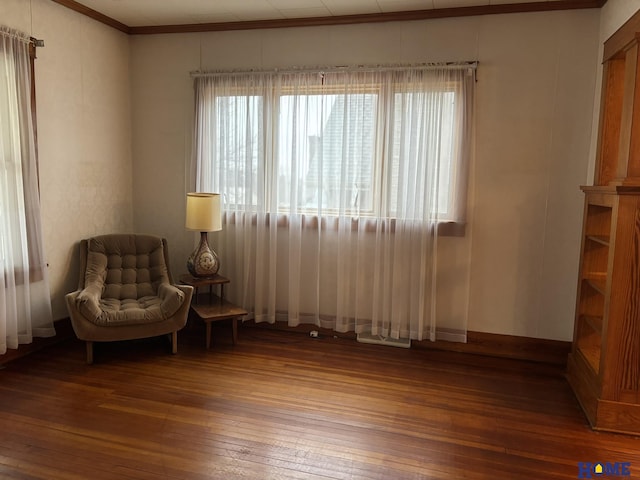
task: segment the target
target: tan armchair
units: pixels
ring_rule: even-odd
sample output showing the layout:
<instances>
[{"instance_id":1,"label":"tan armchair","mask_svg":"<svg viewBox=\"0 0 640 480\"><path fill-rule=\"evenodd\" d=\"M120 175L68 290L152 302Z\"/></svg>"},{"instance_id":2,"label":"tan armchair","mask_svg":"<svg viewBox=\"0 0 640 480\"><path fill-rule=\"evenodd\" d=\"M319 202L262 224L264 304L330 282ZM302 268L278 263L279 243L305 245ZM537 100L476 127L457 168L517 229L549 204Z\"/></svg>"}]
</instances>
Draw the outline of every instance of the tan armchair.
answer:
<instances>
[{"instance_id":1,"label":"tan armchair","mask_svg":"<svg viewBox=\"0 0 640 480\"><path fill-rule=\"evenodd\" d=\"M93 363L93 342L121 341L170 334L172 353L177 353L177 332L185 326L194 287L183 285L174 285L170 273L166 240L152 235L114 234L100 236L80 241L80 276L78 290L65 296L72 325L77 337L86 342L87 363Z\"/></svg>"}]
</instances>

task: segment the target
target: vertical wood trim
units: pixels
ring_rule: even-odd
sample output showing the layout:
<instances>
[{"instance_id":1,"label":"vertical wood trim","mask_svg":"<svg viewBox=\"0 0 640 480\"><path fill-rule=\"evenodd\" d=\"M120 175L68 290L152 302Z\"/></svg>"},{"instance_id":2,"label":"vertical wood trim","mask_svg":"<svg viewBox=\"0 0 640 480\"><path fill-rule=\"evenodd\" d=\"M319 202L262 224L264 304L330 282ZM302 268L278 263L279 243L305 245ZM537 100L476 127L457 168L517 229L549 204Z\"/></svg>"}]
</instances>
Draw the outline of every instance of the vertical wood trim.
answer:
<instances>
[{"instance_id":1,"label":"vertical wood trim","mask_svg":"<svg viewBox=\"0 0 640 480\"><path fill-rule=\"evenodd\" d=\"M599 121L598 125L596 155L594 173L594 185L603 185L607 182L605 173L603 170L606 165L604 152L606 148L606 134L607 127L606 123L607 119L606 115L608 102L608 88L613 67L613 62L606 62L603 64L602 81L602 86L600 94ZM583 218L583 223L586 218L586 201L585 203L585 210Z\"/></svg>"},{"instance_id":2,"label":"vertical wood trim","mask_svg":"<svg viewBox=\"0 0 640 480\"><path fill-rule=\"evenodd\" d=\"M602 388L602 400L620 401L621 390L630 388L624 386L628 379L626 370L637 375L638 367L634 367L628 363L634 361L638 362L639 352L633 353L638 334L640 292L640 226L640 197L633 195L619 195L617 216L619 220L616 224L615 252L610 282L608 316L605 335L606 341L606 350L601 354L608 359L601 372ZM635 384L637 389L638 378Z\"/></svg>"},{"instance_id":3,"label":"vertical wood trim","mask_svg":"<svg viewBox=\"0 0 640 480\"><path fill-rule=\"evenodd\" d=\"M29 71L30 105L31 121L33 133L33 152L35 164L35 176L38 199L40 203L40 179L37 116L36 87L35 72L36 47L33 39L29 44ZM33 227L33 222L27 222L27 227L26 231L27 237L27 247L30 269L30 281L37 281L42 279L42 272L40 267L46 268L46 260L38 253L39 249L38 247L37 232Z\"/></svg>"},{"instance_id":4,"label":"vertical wood trim","mask_svg":"<svg viewBox=\"0 0 640 480\"><path fill-rule=\"evenodd\" d=\"M605 63L603 73L603 86L601 94L600 111L600 122L598 134L597 160L594 185L607 185L616 178L619 153L620 139L619 133L623 106L625 62L625 58L615 58Z\"/></svg>"},{"instance_id":5,"label":"vertical wood trim","mask_svg":"<svg viewBox=\"0 0 640 480\"><path fill-rule=\"evenodd\" d=\"M31 41L29 44L30 68L30 88L32 124L34 136L34 140L37 182L38 192L40 191L39 159L38 144L37 119L36 97L35 76L36 45Z\"/></svg>"},{"instance_id":6,"label":"vertical wood trim","mask_svg":"<svg viewBox=\"0 0 640 480\"><path fill-rule=\"evenodd\" d=\"M621 327L622 332L619 356L621 364L621 388L637 392L640 379L640 209L637 200L632 226L633 230L632 238L629 279L624 321Z\"/></svg>"},{"instance_id":7,"label":"vertical wood trim","mask_svg":"<svg viewBox=\"0 0 640 480\"><path fill-rule=\"evenodd\" d=\"M607 373L606 367L610 352L614 352L617 346L609 343L613 336L611 332L611 323L615 331L615 319L612 320L612 308L616 277L615 278L616 261L619 261L622 255L618 255L619 230L625 227L624 221L620 221L622 207L619 194L614 196L611 216L610 237L609 241L610 245L609 257L607 267L607 288L604 303L604 313L603 326L601 336L601 349L600 366L598 374L599 382L599 397L602 397L605 389L605 385L608 380L606 377Z\"/></svg>"},{"instance_id":8,"label":"vertical wood trim","mask_svg":"<svg viewBox=\"0 0 640 480\"><path fill-rule=\"evenodd\" d=\"M638 51L638 44L636 43L628 49L625 53L624 86L624 90L621 115L619 144L618 151L618 158L617 179L625 179L628 175L630 148L630 143L632 127L632 122L635 93L635 89Z\"/></svg>"},{"instance_id":9,"label":"vertical wood trim","mask_svg":"<svg viewBox=\"0 0 640 480\"><path fill-rule=\"evenodd\" d=\"M633 101L628 103L632 104L632 110L629 121L630 125L629 156L628 165L628 177L632 177L631 183L640 184L640 60L640 50L637 41L633 50L634 54L633 63L634 68L633 95Z\"/></svg>"}]
</instances>

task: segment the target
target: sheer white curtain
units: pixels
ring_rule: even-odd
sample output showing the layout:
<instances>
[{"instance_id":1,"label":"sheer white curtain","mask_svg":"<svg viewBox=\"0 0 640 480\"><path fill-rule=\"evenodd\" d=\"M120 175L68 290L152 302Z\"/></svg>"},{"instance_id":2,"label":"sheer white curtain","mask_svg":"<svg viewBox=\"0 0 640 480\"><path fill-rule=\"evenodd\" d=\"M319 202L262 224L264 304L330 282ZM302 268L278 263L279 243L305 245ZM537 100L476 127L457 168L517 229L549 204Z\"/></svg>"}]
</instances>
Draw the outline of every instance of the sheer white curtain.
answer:
<instances>
[{"instance_id":1,"label":"sheer white curtain","mask_svg":"<svg viewBox=\"0 0 640 480\"><path fill-rule=\"evenodd\" d=\"M440 311L438 286L442 270L439 264L440 229L464 231L467 168L470 151L474 78L473 66L458 67L364 68L303 71L201 74L196 76L195 189L223 193L225 214L224 230L215 239L224 274L232 278L234 300L252 312L256 321L286 320L291 327L307 322L341 332L352 331L395 338L438 339ZM466 312L443 330L452 340L466 340Z\"/></svg>"},{"instance_id":2,"label":"sheer white curtain","mask_svg":"<svg viewBox=\"0 0 640 480\"><path fill-rule=\"evenodd\" d=\"M47 337L55 334L53 325L46 265L42 248L35 144L31 108L31 72L28 35L0 26L0 354L5 353L8 348L17 348L19 344L31 342L34 336Z\"/></svg>"}]
</instances>

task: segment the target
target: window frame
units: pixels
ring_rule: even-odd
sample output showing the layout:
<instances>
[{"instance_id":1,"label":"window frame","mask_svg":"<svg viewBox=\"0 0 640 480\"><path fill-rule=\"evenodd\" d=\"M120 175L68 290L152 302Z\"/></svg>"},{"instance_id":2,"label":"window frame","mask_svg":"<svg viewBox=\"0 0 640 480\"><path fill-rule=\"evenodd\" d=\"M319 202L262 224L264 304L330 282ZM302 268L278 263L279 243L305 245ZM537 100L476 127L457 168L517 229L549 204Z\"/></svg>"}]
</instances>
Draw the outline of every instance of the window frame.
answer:
<instances>
[{"instance_id":1,"label":"window frame","mask_svg":"<svg viewBox=\"0 0 640 480\"><path fill-rule=\"evenodd\" d=\"M462 114L457 121L465 124L469 123L468 116L469 97L463 94L465 80L448 80L443 88L425 88L419 83L383 82L364 84L359 88L350 89L349 94L362 92L375 93L377 97L377 113L374 129L374 156L372 164L372 209L364 213L356 208L347 211L335 209L323 208L321 216L313 223L319 225L325 221L325 217L331 218L340 214L355 215L365 221L378 220L397 220L397 214L390 215L389 200L383 196L385 178L385 171L391 166L391 155L382 148L388 126L379 119L389 112L393 115L394 103L387 98L408 93L440 92L453 94L455 104L453 108L454 115ZM448 184L451 190L447 197L448 211L441 212L433 218L438 218L436 229L440 235L454 236L464 236L466 224L467 196L467 179L461 183L457 176L462 175L467 178L469 157L464 161L462 152L473 146L459 146L460 151L455 157L455 166L448 175ZM279 109L280 99L287 95L330 95L332 91L344 93L344 85L326 86L323 80L315 85L306 85L304 91L292 86L280 86L277 92L273 89L265 90L259 87L250 88L236 87L212 98L240 96L257 96L263 99L263 116L279 117ZM270 152L262 162L262 179L262 197L249 210L246 205L236 204L228 212L235 214L243 212L254 213L260 212L278 215L278 224L288 224L287 216L292 210L278 206L272 209L272 184L278 176L278 153ZM318 216L317 207L311 207L308 211L297 209L296 212L304 216ZM459 126L453 121L454 135L461 133L466 135L469 125ZM475 78L475 70L477 63L473 62L469 64L467 76ZM460 218L460 211L463 212L460 220L454 219L457 214ZM473 135L468 135L470 142Z\"/></svg>"}]
</instances>

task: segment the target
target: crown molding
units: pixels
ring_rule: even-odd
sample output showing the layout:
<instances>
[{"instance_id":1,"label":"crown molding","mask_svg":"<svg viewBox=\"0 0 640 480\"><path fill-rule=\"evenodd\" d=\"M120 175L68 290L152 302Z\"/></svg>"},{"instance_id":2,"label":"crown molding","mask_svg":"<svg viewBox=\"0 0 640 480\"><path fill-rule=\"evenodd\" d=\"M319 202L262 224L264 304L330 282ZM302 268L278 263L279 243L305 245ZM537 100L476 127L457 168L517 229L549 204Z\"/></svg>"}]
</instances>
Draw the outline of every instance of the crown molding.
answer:
<instances>
[{"instance_id":1,"label":"crown molding","mask_svg":"<svg viewBox=\"0 0 640 480\"><path fill-rule=\"evenodd\" d=\"M622 54L623 50L633 42L638 40L638 32L640 32L640 11L638 11L630 18L613 34L606 40L604 44L603 61L607 61L617 55Z\"/></svg>"},{"instance_id":2,"label":"crown molding","mask_svg":"<svg viewBox=\"0 0 640 480\"><path fill-rule=\"evenodd\" d=\"M51 0L57 3L130 35L139 35L206 32L241 30L270 29L370 23L375 23L459 17L502 14L600 8L605 4L607 0L557 0L521 3L507 4L497 4L477 6L382 13L301 18L247 21L212 23L147 26L128 26L114 19L81 4L74 0Z\"/></svg>"},{"instance_id":3,"label":"crown molding","mask_svg":"<svg viewBox=\"0 0 640 480\"><path fill-rule=\"evenodd\" d=\"M118 21L99 12L79 3L74 0L52 0L52 1L100 22L124 33L131 34L130 27Z\"/></svg>"}]
</instances>

